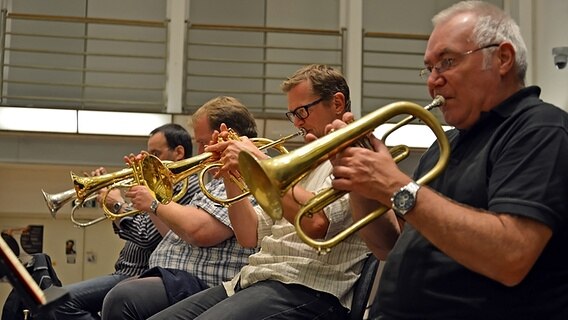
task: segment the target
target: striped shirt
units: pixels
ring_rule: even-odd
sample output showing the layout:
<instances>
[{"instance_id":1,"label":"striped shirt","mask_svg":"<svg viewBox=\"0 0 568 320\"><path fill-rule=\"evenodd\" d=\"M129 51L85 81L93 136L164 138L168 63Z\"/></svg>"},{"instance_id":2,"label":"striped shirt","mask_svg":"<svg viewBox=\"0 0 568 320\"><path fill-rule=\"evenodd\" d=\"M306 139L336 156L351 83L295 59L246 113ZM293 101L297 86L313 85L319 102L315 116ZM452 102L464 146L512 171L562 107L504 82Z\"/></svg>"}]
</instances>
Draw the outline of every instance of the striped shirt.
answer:
<instances>
[{"instance_id":1,"label":"striped shirt","mask_svg":"<svg viewBox=\"0 0 568 320\"><path fill-rule=\"evenodd\" d=\"M247 261L250 254L254 253L255 249L245 249L238 244L234 236L214 246L206 247L198 247L190 245L170 230L152 254L150 258L150 267L159 267L186 271L202 280L209 286L214 286L233 277ZM227 209L209 199L200 191L195 194L189 205L202 209L210 214L225 225L231 227ZM225 188L221 179L215 179L206 186L208 191L215 197L226 198Z\"/></svg>"},{"instance_id":2,"label":"striped shirt","mask_svg":"<svg viewBox=\"0 0 568 320\"><path fill-rule=\"evenodd\" d=\"M131 276L137 276L149 268L149 259L152 253L162 239L162 237L154 225L147 213L141 213L133 216L128 216L121 219L118 227L113 223L114 232L122 239L126 240L124 245L115 264L115 270L112 274ZM197 181L197 177L194 175L189 178L188 186L186 194L177 202L181 204L187 204L199 188ZM181 191L181 184L177 184L173 193ZM130 207L126 210L132 210Z\"/></svg>"},{"instance_id":3,"label":"striped shirt","mask_svg":"<svg viewBox=\"0 0 568 320\"><path fill-rule=\"evenodd\" d=\"M265 280L274 280L289 284L299 284L320 291L329 293L337 297L345 308L350 308L353 294L353 287L360 275L364 261L368 255L369 250L361 239L356 235L352 235L331 249L330 253L319 255L317 251L306 244L298 237L294 226L285 219L273 221L259 206L255 206L258 218L258 240L262 250L249 257L249 264L242 268L241 272L229 282L224 283L228 296L234 294L234 289L240 279L240 288L245 288L257 282ZM330 223L325 239L329 239L352 224L348 195L345 196L326 207L324 211ZM301 186L310 191L315 192L331 187L331 164L327 162L320 166L300 182Z\"/></svg>"}]
</instances>

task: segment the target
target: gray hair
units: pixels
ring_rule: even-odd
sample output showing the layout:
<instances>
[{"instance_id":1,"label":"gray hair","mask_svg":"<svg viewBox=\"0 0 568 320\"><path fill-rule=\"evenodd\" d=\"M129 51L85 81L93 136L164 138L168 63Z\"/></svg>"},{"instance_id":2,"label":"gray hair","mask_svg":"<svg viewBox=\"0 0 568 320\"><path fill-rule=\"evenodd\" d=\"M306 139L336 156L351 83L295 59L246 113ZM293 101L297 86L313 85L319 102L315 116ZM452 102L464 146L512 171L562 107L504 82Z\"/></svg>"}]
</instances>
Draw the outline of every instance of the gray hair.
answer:
<instances>
[{"instance_id":1,"label":"gray hair","mask_svg":"<svg viewBox=\"0 0 568 320\"><path fill-rule=\"evenodd\" d=\"M461 1L440 12L431 19L434 26L447 21L451 18L459 14L474 14L477 18L472 35L472 39L478 47L483 47L492 44L506 42L510 42L515 51L515 65L518 79L524 84L527 70L527 49L518 25L509 15L500 8L492 4L481 1ZM491 51L484 52L485 61L488 61Z\"/></svg>"}]
</instances>

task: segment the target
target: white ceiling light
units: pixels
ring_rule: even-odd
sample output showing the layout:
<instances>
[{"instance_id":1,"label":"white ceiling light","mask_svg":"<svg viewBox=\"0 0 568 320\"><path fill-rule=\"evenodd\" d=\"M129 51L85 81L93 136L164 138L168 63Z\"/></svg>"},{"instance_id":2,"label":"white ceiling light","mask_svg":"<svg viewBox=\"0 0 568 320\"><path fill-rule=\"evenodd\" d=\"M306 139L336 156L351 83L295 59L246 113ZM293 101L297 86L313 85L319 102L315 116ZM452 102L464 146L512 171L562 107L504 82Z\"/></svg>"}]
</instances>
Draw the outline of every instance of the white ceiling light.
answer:
<instances>
[{"instance_id":1,"label":"white ceiling light","mask_svg":"<svg viewBox=\"0 0 568 320\"><path fill-rule=\"evenodd\" d=\"M78 132L82 134L128 135L146 136L154 129L164 124L172 122L172 115L168 114L135 113L121 112L80 111L78 113Z\"/></svg>"},{"instance_id":2,"label":"white ceiling light","mask_svg":"<svg viewBox=\"0 0 568 320\"><path fill-rule=\"evenodd\" d=\"M172 122L173 118L172 114L163 114L124 112L87 111L81 110L39 108L7 107L0 107L0 130L40 132L67 133L92 134L138 136L147 136L154 129L164 124Z\"/></svg>"},{"instance_id":3,"label":"white ceiling light","mask_svg":"<svg viewBox=\"0 0 568 320\"><path fill-rule=\"evenodd\" d=\"M32 108L0 107L0 130L24 131L45 132L77 133L77 115L76 110L54 109Z\"/></svg>"}]
</instances>

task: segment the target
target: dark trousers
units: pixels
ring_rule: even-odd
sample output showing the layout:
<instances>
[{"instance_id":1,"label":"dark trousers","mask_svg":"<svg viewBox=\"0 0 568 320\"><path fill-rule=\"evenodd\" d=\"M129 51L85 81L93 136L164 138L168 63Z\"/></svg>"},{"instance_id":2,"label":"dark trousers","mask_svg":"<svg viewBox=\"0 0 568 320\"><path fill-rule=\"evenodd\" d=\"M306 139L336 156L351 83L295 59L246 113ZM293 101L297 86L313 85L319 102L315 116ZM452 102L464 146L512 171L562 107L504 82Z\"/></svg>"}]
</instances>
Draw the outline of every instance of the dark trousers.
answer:
<instances>
[{"instance_id":1,"label":"dark trousers","mask_svg":"<svg viewBox=\"0 0 568 320\"><path fill-rule=\"evenodd\" d=\"M102 310L102 320L113 320L117 319L126 320L144 320L158 312L179 301L195 293L203 290L207 288L206 284L196 277L184 271L171 269L154 268L149 270L140 277L127 280L121 283L111 290L105 297Z\"/></svg>"},{"instance_id":2,"label":"dark trousers","mask_svg":"<svg viewBox=\"0 0 568 320\"><path fill-rule=\"evenodd\" d=\"M282 319L319 319L324 320L347 319L348 310L342 306L337 298L329 294L316 291L300 285L286 284L276 281L263 281L238 291L232 296L228 298L223 287L219 286L208 289L183 300L153 316L148 320L169 319L178 319L182 320L193 319L227 320Z\"/></svg>"},{"instance_id":3,"label":"dark trousers","mask_svg":"<svg viewBox=\"0 0 568 320\"><path fill-rule=\"evenodd\" d=\"M69 298L54 310L53 314L55 319L60 320L93 320L100 319L98 314L101 309L105 295L116 285L123 280L128 279L128 276L122 275L107 275L79 282L65 287L70 294Z\"/></svg>"}]
</instances>

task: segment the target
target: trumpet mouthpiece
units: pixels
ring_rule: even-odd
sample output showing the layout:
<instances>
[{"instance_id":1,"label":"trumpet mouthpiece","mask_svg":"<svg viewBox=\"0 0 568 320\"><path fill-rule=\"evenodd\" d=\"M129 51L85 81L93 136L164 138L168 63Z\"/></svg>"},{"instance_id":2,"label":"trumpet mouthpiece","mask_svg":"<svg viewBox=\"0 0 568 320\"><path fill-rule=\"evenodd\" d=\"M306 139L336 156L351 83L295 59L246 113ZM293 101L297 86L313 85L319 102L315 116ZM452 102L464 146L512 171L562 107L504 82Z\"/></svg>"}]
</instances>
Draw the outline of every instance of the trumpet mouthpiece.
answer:
<instances>
[{"instance_id":1,"label":"trumpet mouthpiece","mask_svg":"<svg viewBox=\"0 0 568 320\"><path fill-rule=\"evenodd\" d=\"M433 109L441 106L445 104L445 99L444 97L440 95L436 95L432 102L424 107L425 109L429 111Z\"/></svg>"},{"instance_id":2,"label":"trumpet mouthpiece","mask_svg":"<svg viewBox=\"0 0 568 320\"><path fill-rule=\"evenodd\" d=\"M444 97L440 95L436 95L432 103L437 105L435 106L437 107L441 106L445 104L445 99Z\"/></svg>"}]
</instances>

